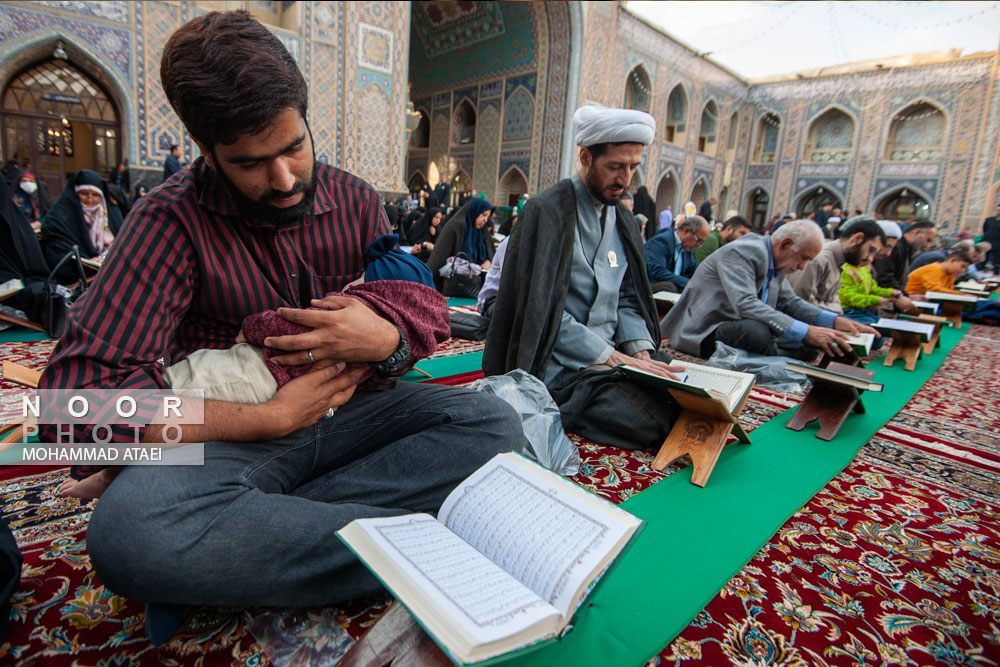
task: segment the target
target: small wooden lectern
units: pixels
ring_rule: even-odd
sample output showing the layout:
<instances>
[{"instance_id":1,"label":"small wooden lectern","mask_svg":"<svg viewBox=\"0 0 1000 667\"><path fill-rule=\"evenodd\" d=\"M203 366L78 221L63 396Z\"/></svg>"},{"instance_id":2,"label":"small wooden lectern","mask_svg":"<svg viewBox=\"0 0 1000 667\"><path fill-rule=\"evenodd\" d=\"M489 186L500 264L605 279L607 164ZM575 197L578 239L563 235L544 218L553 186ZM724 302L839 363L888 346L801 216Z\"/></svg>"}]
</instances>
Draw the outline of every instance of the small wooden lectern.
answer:
<instances>
[{"instance_id":1,"label":"small wooden lectern","mask_svg":"<svg viewBox=\"0 0 1000 667\"><path fill-rule=\"evenodd\" d=\"M819 429L815 437L828 441L834 438L848 416L853 412L861 413L865 412L860 396L863 390L833 381L814 377L812 387L801 404L786 425L790 430L800 431L812 421L818 420ZM836 362L831 362L826 368L831 371L869 381L874 377L875 371Z\"/></svg>"},{"instance_id":2,"label":"small wooden lectern","mask_svg":"<svg viewBox=\"0 0 1000 667\"><path fill-rule=\"evenodd\" d=\"M941 302L940 307L941 316L945 319L951 321L955 327L962 327L962 315L964 308L963 303Z\"/></svg>"},{"instance_id":3,"label":"small wooden lectern","mask_svg":"<svg viewBox=\"0 0 1000 667\"><path fill-rule=\"evenodd\" d=\"M884 366L892 366L896 359L903 359L905 362L905 370L910 371L914 370L917 359L919 359L923 346L920 334L914 332L892 331L892 344L887 354L883 363Z\"/></svg>"},{"instance_id":4,"label":"small wooden lectern","mask_svg":"<svg viewBox=\"0 0 1000 667\"><path fill-rule=\"evenodd\" d=\"M751 440L735 418L740 414L749 395L749 390L734 411L730 411L719 398L698 396L682 391L670 389L669 393L682 407L681 413L653 461L652 467L660 472L670 463L685 454L690 454L693 468L691 483L701 487L705 486L731 433L741 442L749 444Z\"/></svg>"},{"instance_id":5,"label":"small wooden lectern","mask_svg":"<svg viewBox=\"0 0 1000 667\"><path fill-rule=\"evenodd\" d=\"M397 601L392 603L388 610L344 656L338 663L338 667L386 667L392 665L420 667L451 667L452 662L420 627L402 604Z\"/></svg>"},{"instance_id":6,"label":"small wooden lectern","mask_svg":"<svg viewBox=\"0 0 1000 667\"><path fill-rule=\"evenodd\" d=\"M934 331L929 341L921 344L924 354L931 354L936 347L941 347L940 338L941 330L946 323L953 322L948 317L928 314L924 314L909 319L911 321L934 325Z\"/></svg>"},{"instance_id":7,"label":"small wooden lectern","mask_svg":"<svg viewBox=\"0 0 1000 667\"><path fill-rule=\"evenodd\" d=\"M4 379L18 384L37 389L42 373L37 370L12 362L4 360L2 364L2 370Z\"/></svg>"}]
</instances>

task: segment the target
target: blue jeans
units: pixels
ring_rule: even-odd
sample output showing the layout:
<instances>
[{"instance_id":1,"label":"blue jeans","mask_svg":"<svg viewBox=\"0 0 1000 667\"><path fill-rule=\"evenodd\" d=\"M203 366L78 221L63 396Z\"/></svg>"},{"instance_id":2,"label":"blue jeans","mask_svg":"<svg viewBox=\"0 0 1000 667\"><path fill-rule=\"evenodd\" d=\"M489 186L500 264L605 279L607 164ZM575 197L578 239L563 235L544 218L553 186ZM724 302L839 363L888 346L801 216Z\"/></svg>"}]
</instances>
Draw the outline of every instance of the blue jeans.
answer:
<instances>
[{"instance_id":1,"label":"blue jeans","mask_svg":"<svg viewBox=\"0 0 1000 667\"><path fill-rule=\"evenodd\" d=\"M385 593L380 584L339 540L334 532L354 519L436 511L452 488L497 453L522 449L526 442L516 411L496 397L454 387L401 383L394 390L357 394L331 417L276 441L249 443L207 443L204 466L126 466L97 503L87 534L88 550L99 577L115 592L141 601L190 605L263 606L326 606L343 600Z\"/></svg>"}]
</instances>

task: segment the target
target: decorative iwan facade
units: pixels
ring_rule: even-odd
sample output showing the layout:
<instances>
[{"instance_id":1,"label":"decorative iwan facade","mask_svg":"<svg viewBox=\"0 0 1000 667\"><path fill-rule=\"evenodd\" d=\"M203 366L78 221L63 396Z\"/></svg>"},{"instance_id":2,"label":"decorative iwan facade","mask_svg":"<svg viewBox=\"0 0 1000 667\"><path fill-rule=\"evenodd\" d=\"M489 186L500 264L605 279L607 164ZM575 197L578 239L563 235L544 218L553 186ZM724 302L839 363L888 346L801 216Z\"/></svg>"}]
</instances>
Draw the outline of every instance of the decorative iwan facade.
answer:
<instances>
[{"instance_id":1,"label":"decorative iwan facade","mask_svg":"<svg viewBox=\"0 0 1000 667\"><path fill-rule=\"evenodd\" d=\"M718 217L733 209L759 222L793 209L803 214L826 202L903 217L929 216L949 229L978 227L1000 198L1000 103L998 51L970 55L934 54L851 65L748 83L633 15L619 2L11 2L0 4L0 92L26 70L50 58L61 40L70 63L94 79L114 103L119 117L120 157L128 160L134 179L155 184L169 144L180 143L186 158L197 153L159 88L158 66L163 44L177 26L206 10L246 7L272 28L296 58L311 89L310 120L318 157L360 175L385 193L398 193L424 181L449 180L455 190L476 189L502 205L523 191L535 192L572 173L576 161L570 125L571 112L583 102L643 108L657 118L659 139L647 149L639 178L662 208L715 196ZM5 100L0 116L5 127L26 110L8 108ZM408 101L422 121L407 135ZM4 160L14 152L4 143Z\"/></svg>"}]
</instances>

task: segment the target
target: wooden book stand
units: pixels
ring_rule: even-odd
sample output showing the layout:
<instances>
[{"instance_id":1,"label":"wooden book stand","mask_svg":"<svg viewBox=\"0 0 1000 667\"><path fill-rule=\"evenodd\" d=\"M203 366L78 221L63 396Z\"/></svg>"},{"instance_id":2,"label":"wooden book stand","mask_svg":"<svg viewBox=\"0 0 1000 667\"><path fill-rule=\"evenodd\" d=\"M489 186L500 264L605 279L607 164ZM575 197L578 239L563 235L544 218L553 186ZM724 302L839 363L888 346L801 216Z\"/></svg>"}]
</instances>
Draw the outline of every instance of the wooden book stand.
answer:
<instances>
[{"instance_id":1,"label":"wooden book stand","mask_svg":"<svg viewBox=\"0 0 1000 667\"><path fill-rule=\"evenodd\" d=\"M892 366L896 359L903 359L905 362L905 370L910 371L914 370L917 359L919 359L924 344L921 340L920 334L912 332L892 331L892 337L893 341L883 363L884 366Z\"/></svg>"},{"instance_id":2,"label":"wooden book stand","mask_svg":"<svg viewBox=\"0 0 1000 667\"><path fill-rule=\"evenodd\" d=\"M682 406L682 411L651 465L656 471L662 471L673 461L685 454L690 454L693 468L691 483L704 488L731 433L741 442L749 444L750 440L736 418L742 410L750 392L731 413L722 401L713 397L697 396L680 390L670 389L669 393Z\"/></svg>"},{"instance_id":3,"label":"wooden book stand","mask_svg":"<svg viewBox=\"0 0 1000 667\"><path fill-rule=\"evenodd\" d=\"M962 323L962 315L964 308L962 303L940 302L940 311L944 319L951 321L955 327L961 327Z\"/></svg>"},{"instance_id":4,"label":"wooden book stand","mask_svg":"<svg viewBox=\"0 0 1000 667\"><path fill-rule=\"evenodd\" d=\"M921 344L924 354L931 354L936 347L941 347L940 338L940 334L944 324L952 321L948 317L929 314L924 314L911 318L911 321L934 325L934 331L929 341Z\"/></svg>"},{"instance_id":5,"label":"wooden book stand","mask_svg":"<svg viewBox=\"0 0 1000 667\"><path fill-rule=\"evenodd\" d=\"M3 379L32 388L37 389L38 387L42 372L16 363L4 360L2 364Z\"/></svg>"},{"instance_id":6,"label":"wooden book stand","mask_svg":"<svg viewBox=\"0 0 1000 667\"><path fill-rule=\"evenodd\" d=\"M816 437L828 441L834 438L848 416L853 412L861 413L865 411L859 395L864 391L829 379L813 378L813 385L785 427L792 430L799 431L816 419L819 427ZM865 380L870 380L875 376L875 371L833 361L826 368L831 371L853 376Z\"/></svg>"},{"instance_id":7,"label":"wooden book stand","mask_svg":"<svg viewBox=\"0 0 1000 667\"><path fill-rule=\"evenodd\" d=\"M392 665L420 667L451 667L452 662L420 627L402 604L397 601L392 603L388 610L344 656L338 663L338 667L386 667Z\"/></svg>"},{"instance_id":8,"label":"wooden book stand","mask_svg":"<svg viewBox=\"0 0 1000 667\"><path fill-rule=\"evenodd\" d=\"M0 321L5 321L36 331L45 332L44 327L27 319L8 313L0 312Z\"/></svg>"}]
</instances>

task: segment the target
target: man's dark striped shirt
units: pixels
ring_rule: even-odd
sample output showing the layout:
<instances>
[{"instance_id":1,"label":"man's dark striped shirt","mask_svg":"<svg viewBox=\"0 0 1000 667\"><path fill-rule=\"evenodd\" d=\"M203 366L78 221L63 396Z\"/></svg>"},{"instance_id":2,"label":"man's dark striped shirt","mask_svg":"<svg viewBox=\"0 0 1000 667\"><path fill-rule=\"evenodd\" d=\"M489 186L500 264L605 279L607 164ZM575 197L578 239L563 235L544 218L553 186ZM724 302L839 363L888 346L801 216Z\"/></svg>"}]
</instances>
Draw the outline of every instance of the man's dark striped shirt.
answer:
<instances>
[{"instance_id":1,"label":"man's dark striped shirt","mask_svg":"<svg viewBox=\"0 0 1000 667\"><path fill-rule=\"evenodd\" d=\"M41 379L41 389L77 389L96 388L151 389L167 387L162 375L164 368L203 348L220 349L232 346L245 316L277 307L309 307L310 300L340 289L364 273L363 252L375 238L389 232L388 222L376 192L365 181L328 165L317 163L318 181L312 213L300 221L280 228L242 216L228 190L216 173L200 160L139 200L123 226L94 283L72 308L66 332L59 342ZM73 435L77 442L89 439L89 429L78 428Z\"/></svg>"}]
</instances>

